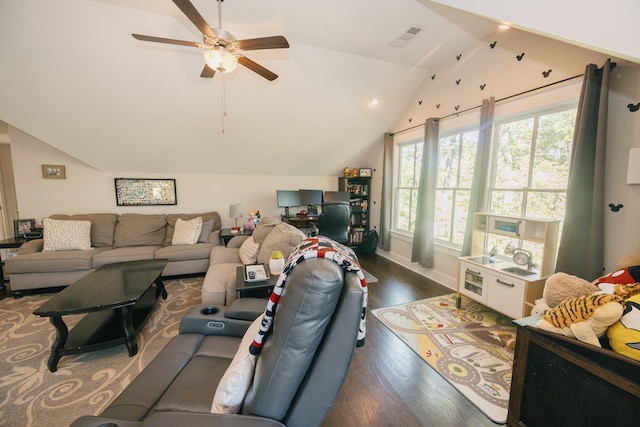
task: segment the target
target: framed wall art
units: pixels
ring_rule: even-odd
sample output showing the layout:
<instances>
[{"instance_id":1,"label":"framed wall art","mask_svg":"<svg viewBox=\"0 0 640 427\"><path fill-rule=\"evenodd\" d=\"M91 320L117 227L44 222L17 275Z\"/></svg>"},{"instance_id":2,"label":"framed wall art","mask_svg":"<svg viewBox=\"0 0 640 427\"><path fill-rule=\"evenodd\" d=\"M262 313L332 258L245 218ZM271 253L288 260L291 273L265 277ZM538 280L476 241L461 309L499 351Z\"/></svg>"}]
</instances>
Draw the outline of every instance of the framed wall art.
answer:
<instances>
[{"instance_id":1,"label":"framed wall art","mask_svg":"<svg viewBox=\"0 0 640 427\"><path fill-rule=\"evenodd\" d=\"M58 165L42 164L42 174L43 178L48 179L66 179L66 170L64 165Z\"/></svg>"},{"instance_id":2,"label":"framed wall art","mask_svg":"<svg viewBox=\"0 0 640 427\"><path fill-rule=\"evenodd\" d=\"M372 169L370 168L360 168L359 171L359 176L362 177L371 177L372 175Z\"/></svg>"},{"instance_id":3,"label":"framed wall art","mask_svg":"<svg viewBox=\"0 0 640 427\"><path fill-rule=\"evenodd\" d=\"M31 229L35 227L35 219L15 219L14 222L14 237L24 237L25 234L31 232Z\"/></svg>"},{"instance_id":4,"label":"framed wall art","mask_svg":"<svg viewBox=\"0 0 640 427\"><path fill-rule=\"evenodd\" d=\"M176 183L176 179L150 179L128 178L115 178L116 201L118 206L136 206L173 205L177 205Z\"/></svg>"}]
</instances>

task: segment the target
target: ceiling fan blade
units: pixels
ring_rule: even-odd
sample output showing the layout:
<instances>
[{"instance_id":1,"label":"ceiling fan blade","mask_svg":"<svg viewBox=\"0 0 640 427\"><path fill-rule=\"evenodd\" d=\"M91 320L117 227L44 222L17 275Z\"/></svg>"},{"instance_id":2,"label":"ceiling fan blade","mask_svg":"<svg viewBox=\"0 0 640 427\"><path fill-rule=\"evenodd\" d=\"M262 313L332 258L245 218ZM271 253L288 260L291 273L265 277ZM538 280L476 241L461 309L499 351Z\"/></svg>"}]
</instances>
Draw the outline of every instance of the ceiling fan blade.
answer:
<instances>
[{"instance_id":1,"label":"ceiling fan blade","mask_svg":"<svg viewBox=\"0 0 640 427\"><path fill-rule=\"evenodd\" d=\"M136 34L131 33L135 39L143 41L163 43L175 45L179 45L199 48L204 46L202 44L194 42L172 39L165 38Z\"/></svg>"},{"instance_id":2,"label":"ceiling fan blade","mask_svg":"<svg viewBox=\"0 0 640 427\"><path fill-rule=\"evenodd\" d=\"M189 0L173 0L174 3L187 17L203 34L212 38L216 37L214 31Z\"/></svg>"},{"instance_id":3,"label":"ceiling fan blade","mask_svg":"<svg viewBox=\"0 0 640 427\"><path fill-rule=\"evenodd\" d=\"M213 78L216 72L216 71L205 64L200 76L202 78Z\"/></svg>"},{"instance_id":4,"label":"ceiling fan blade","mask_svg":"<svg viewBox=\"0 0 640 427\"><path fill-rule=\"evenodd\" d=\"M284 48L289 48L289 44L284 36L273 36L269 37L266 37L250 39L239 40L235 43L240 49L247 50L269 49Z\"/></svg>"},{"instance_id":5,"label":"ceiling fan blade","mask_svg":"<svg viewBox=\"0 0 640 427\"><path fill-rule=\"evenodd\" d=\"M277 75L264 67L244 56L239 56L238 61L240 64L253 71L270 81L272 81L278 78L278 75Z\"/></svg>"}]
</instances>

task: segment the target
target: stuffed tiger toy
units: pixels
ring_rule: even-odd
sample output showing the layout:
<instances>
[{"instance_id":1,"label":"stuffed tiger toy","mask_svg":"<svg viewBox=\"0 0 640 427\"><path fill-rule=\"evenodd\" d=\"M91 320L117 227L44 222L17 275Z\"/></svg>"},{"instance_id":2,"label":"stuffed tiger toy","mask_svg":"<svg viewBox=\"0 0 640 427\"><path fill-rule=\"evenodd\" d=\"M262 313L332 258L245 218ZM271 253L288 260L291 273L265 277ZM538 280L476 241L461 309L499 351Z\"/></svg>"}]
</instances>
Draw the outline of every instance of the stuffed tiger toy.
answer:
<instances>
[{"instance_id":1,"label":"stuffed tiger toy","mask_svg":"<svg viewBox=\"0 0 640 427\"><path fill-rule=\"evenodd\" d=\"M623 308L623 299L620 295L600 294L595 294L567 299L554 308L546 311L544 315L536 324L540 329L578 339L601 348L598 338L604 335L608 327L616 322L622 314Z\"/></svg>"},{"instance_id":2,"label":"stuffed tiger toy","mask_svg":"<svg viewBox=\"0 0 640 427\"><path fill-rule=\"evenodd\" d=\"M591 317L598 308L610 302L621 303L621 299L618 295L602 294L595 294L593 295L583 296L571 298L565 300L555 308L546 311L543 318L555 327L559 328L568 327L573 324L584 321Z\"/></svg>"}]
</instances>

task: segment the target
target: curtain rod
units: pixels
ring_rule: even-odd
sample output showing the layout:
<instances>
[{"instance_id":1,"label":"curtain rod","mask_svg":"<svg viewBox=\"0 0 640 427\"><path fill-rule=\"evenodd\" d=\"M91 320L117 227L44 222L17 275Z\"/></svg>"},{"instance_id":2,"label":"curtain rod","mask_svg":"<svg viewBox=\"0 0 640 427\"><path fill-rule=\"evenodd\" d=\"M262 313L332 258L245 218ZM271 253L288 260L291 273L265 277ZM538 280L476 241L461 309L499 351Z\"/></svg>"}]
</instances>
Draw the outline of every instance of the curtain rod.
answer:
<instances>
[{"instance_id":1,"label":"curtain rod","mask_svg":"<svg viewBox=\"0 0 640 427\"><path fill-rule=\"evenodd\" d=\"M584 74L580 74L571 77L531 89L511 95L501 98L495 101L496 103L539 90L558 84L584 76ZM442 120L450 117L457 116L462 113L468 112L482 107L478 104L477 106L471 107L464 110L455 112L436 119L437 120ZM407 128L394 132L390 134L391 136L411 130L424 126L424 122L411 127Z\"/></svg>"}]
</instances>

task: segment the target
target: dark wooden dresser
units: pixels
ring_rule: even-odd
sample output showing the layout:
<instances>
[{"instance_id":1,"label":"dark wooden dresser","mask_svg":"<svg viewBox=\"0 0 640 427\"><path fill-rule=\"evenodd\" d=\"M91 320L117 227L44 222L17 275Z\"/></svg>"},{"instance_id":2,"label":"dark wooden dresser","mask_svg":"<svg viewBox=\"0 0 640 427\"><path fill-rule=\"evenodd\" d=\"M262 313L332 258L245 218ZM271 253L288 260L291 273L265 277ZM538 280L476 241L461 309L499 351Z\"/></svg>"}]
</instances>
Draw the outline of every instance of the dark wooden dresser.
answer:
<instances>
[{"instance_id":1,"label":"dark wooden dresser","mask_svg":"<svg viewBox=\"0 0 640 427\"><path fill-rule=\"evenodd\" d=\"M549 333L531 326L539 316L516 320L517 334L507 425L533 427L609 426L613 427L638 426L638 412L640 408L640 362L606 349L600 348L556 334Z\"/></svg>"}]
</instances>

